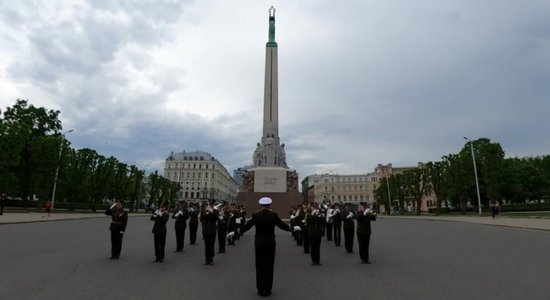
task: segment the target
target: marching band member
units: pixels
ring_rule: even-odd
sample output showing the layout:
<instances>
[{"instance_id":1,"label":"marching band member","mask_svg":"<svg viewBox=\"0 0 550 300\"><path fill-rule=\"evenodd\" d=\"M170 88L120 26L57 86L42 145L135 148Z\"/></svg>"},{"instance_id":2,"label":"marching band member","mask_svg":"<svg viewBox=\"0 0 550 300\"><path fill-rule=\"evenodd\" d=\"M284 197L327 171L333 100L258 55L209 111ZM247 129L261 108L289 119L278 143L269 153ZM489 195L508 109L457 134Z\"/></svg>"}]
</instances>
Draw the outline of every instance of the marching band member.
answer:
<instances>
[{"instance_id":1,"label":"marching band member","mask_svg":"<svg viewBox=\"0 0 550 300\"><path fill-rule=\"evenodd\" d=\"M302 235L304 251L305 255L310 253L310 242L308 224L308 216L310 209L310 205L312 204L307 203L303 203L302 205L302 209L303 215L301 229L302 227Z\"/></svg>"},{"instance_id":2,"label":"marching band member","mask_svg":"<svg viewBox=\"0 0 550 300\"><path fill-rule=\"evenodd\" d=\"M294 226L295 226L299 225L297 224L298 210L296 206L292 206L292 208L289 214L291 231L292 236L297 243L297 239L298 241L297 235L299 231L295 230L293 230Z\"/></svg>"},{"instance_id":3,"label":"marching band member","mask_svg":"<svg viewBox=\"0 0 550 300\"><path fill-rule=\"evenodd\" d=\"M189 212L189 222L190 240L190 244L193 245L196 243L197 230L198 230L199 217L198 217L200 212L199 208L198 203L193 203L190 205Z\"/></svg>"},{"instance_id":4,"label":"marching band member","mask_svg":"<svg viewBox=\"0 0 550 300\"><path fill-rule=\"evenodd\" d=\"M216 230L216 226L218 219L219 215L219 211L216 209L214 209L214 202L212 199L207 206L201 211L200 219L202 226L202 230L205 247L205 261L204 265L213 265L213 260L215 253L214 246L215 248Z\"/></svg>"},{"instance_id":5,"label":"marching band member","mask_svg":"<svg viewBox=\"0 0 550 300\"><path fill-rule=\"evenodd\" d=\"M341 238L342 217L339 209L339 205L333 204L332 207L333 233L334 241L336 246L340 246Z\"/></svg>"},{"instance_id":6,"label":"marching band member","mask_svg":"<svg viewBox=\"0 0 550 300\"><path fill-rule=\"evenodd\" d=\"M345 248L347 253L353 253L354 234L355 228L355 214L351 209L351 205L348 203L346 203L344 211L342 213L343 224L344 238Z\"/></svg>"},{"instance_id":7,"label":"marching band member","mask_svg":"<svg viewBox=\"0 0 550 300\"><path fill-rule=\"evenodd\" d=\"M325 224L326 231L326 235L327 241L332 241L333 221L333 217L332 212L333 214L333 209L329 202L327 209L326 207L326 226Z\"/></svg>"},{"instance_id":8,"label":"marching band member","mask_svg":"<svg viewBox=\"0 0 550 300\"><path fill-rule=\"evenodd\" d=\"M234 232L235 234L231 236L227 237L228 245L234 245L236 232L239 228L237 225L236 221L238 213L237 209L232 203L232 205L229 212L228 227L228 232Z\"/></svg>"},{"instance_id":9,"label":"marching band member","mask_svg":"<svg viewBox=\"0 0 550 300\"><path fill-rule=\"evenodd\" d=\"M175 223L176 241L177 243L176 252L182 252L184 247L184 240L185 234L186 224L189 214L186 203L183 201L178 202L178 208L171 217L176 220Z\"/></svg>"},{"instance_id":10,"label":"marching band member","mask_svg":"<svg viewBox=\"0 0 550 300\"><path fill-rule=\"evenodd\" d=\"M167 234L166 224L169 220L168 207L168 203L164 202L159 209L157 209L151 217L151 221L154 221L154 225L152 231L154 235L154 242L155 256L156 258L154 262L163 262L165 254L166 232Z\"/></svg>"},{"instance_id":11,"label":"marching band member","mask_svg":"<svg viewBox=\"0 0 550 300\"><path fill-rule=\"evenodd\" d=\"M252 217L239 231L243 233L255 226L256 228L255 240L256 280L257 291L260 296L269 296L272 290L275 254L276 244L274 230L276 226L285 231L290 231L289 226L280 219L278 215L269 209L273 199L266 197L259 199L259 203L263 209L252 215Z\"/></svg>"},{"instance_id":12,"label":"marching band member","mask_svg":"<svg viewBox=\"0 0 550 300\"><path fill-rule=\"evenodd\" d=\"M218 253L225 253L226 236L228 232L228 221L230 216L225 204L222 204L219 209L218 212L218 216L219 215L217 224L218 244Z\"/></svg>"},{"instance_id":13,"label":"marching band member","mask_svg":"<svg viewBox=\"0 0 550 300\"><path fill-rule=\"evenodd\" d=\"M105 214L111 216L112 220L109 229L111 232L111 255L110 259L119 259L121 251L123 235L125 231L127 223L128 215L124 208L124 200L118 200L112 205L106 209Z\"/></svg>"},{"instance_id":14,"label":"marching band member","mask_svg":"<svg viewBox=\"0 0 550 300\"><path fill-rule=\"evenodd\" d=\"M359 248L359 254L362 264L370 264L369 257L369 249L371 230L371 221L376 221L376 212L368 208L367 202L360 202L360 212L356 215L357 223L357 233Z\"/></svg>"},{"instance_id":15,"label":"marching band member","mask_svg":"<svg viewBox=\"0 0 550 300\"><path fill-rule=\"evenodd\" d=\"M321 207L311 207L310 211L307 215L308 231L309 238L310 250L312 265L321 265L320 260L320 253L321 239L323 235L323 224L325 223L326 217L325 213L321 209Z\"/></svg>"}]
</instances>

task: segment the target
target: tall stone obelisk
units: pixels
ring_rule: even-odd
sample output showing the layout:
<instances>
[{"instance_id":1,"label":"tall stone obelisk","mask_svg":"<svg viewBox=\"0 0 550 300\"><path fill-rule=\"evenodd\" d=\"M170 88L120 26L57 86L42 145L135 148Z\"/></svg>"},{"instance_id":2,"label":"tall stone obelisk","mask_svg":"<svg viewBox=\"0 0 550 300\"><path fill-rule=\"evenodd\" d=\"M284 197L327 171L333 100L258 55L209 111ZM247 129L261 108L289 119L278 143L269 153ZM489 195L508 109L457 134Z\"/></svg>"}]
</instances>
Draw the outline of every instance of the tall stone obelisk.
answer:
<instances>
[{"instance_id":1,"label":"tall stone obelisk","mask_svg":"<svg viewBox=\"0 0 550 300\"><path fill-rule=\"evenodd\" d=\"M237 202L244 205L249 209L257 208L257 200L261 197L267 196L273 199L272 209L282 214L287 214L291 206L301 203L302 197L298 190L298 173L287 166L286 160L285 145L280 143L279 132L278 91L278 46L275 40L275 10L272 6L269 10L269 33L266 48L265 76L264 87L263 128L261 142L257 143L257 147L253 155L253 167L247 170L243 175L243 188L237 196Z\"/></svg>"},{"instance_id":2,"label":"tall stone obelisk","mask_svg":"<svg viewBox=\"0 0 550 300\"><path fill-rule=\"evenodd\" d=\"M278 118L278 67L277 44L275 41L275 10L272 6L269 11L269 38L266 47L265 76L264 87L264 101L263 124L263 133L261 141L258 145L253 157L253 165L256 167L282 167L287 168L284 144L280 144L278 128L279 119Z\"/></svg>"}]
</instances>

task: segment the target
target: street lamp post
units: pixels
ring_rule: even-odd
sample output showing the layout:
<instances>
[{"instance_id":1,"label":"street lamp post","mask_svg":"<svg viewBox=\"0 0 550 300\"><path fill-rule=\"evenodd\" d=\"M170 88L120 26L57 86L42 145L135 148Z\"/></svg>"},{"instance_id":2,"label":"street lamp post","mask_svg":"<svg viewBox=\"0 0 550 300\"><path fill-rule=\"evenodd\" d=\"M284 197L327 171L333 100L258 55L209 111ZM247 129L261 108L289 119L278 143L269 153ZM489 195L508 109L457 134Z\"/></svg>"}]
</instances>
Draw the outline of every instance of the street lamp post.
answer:
<instances>
[{"instance_id":1,"label":"street lamp post","mask_svg":"<svg viewBox=\"0 0 550 300\"><path fill-rule=\"evenodd\" d=\"M71 130L61 134L61 138L59 150L57 166L56 165L56 170L54 178L54 182L52 194L51 204L51 208L53 211L54 207L55 199L57 182L59 170L59 166L60 166L62 152L63 146L64 134L73 132L74 130L71 129Z\"/></svg>"},{"instance_id":2,"label":"street lamp post","mask_svg":"<svg viewBox=\"0 0 550 300\"><path fill-rule=\"evenodd\" d=\"M482 213L481 202L479 186L477 170L475 156L474 152L473 143L471 140L466 137L462 137L470 143L471 153L472 158L473 162L474 171L476 186L477 195L478 203L478 212L480 216Z\"/></svg>"},{"instance_id":3,"label":"street lamp post","mask_svg":"<svg viewBox=\"0 0 550 300\"><path fill-rule=\"evenodd\" d=\"M388 215L391 215L392 210L392 206L391 202L392 202L390 191L389 178L388 174L388 170L387 169L385 170L386 176L387 190L388 194L388 198L389 208Z\"/></svg>"}]
</instances>

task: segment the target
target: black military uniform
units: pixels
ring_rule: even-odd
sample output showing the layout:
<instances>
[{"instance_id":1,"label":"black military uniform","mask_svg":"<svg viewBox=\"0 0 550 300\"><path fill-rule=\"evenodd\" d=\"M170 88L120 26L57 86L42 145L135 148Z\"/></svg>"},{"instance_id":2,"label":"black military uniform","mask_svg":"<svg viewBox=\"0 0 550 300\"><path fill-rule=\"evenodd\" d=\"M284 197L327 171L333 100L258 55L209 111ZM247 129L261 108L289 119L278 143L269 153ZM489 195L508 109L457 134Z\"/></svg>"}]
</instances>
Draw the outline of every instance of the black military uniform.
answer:
<instances>
[{"instance_id":1,"label":"black military uniform","mask_svg":"<svg viewBox=\"0 0 550 300\"><path fill-rule=\"evenodd\" d=\"M240 230L242 234L254 226L256 227L255 244L256 284L259 296L267 296L271 294L273 282L273 276L276 244L274 230L275 226L286 231L290 231L290 227L280 219L278 215L270 210L271 198L263 197L259 202L263 206L262 210L252 215L252 217Z\"/></svg>"},{"instance_id":2,"label":"black military uniform","mask_svg":"<svg viewBox=\"0 0 550 300\"><path fill-rule=\"evenodd\" d=\"M219 216L219 212L212 207L208 207L201 211L200 220L202 225L202 229L203 237L205 245L205 265L212 265L215 253L215 249L216 229L216 224Z\"/></svg>"},{"instance_id":3,"label":"black military uniform","mask_svg":"<svg viewBox=\"0 0 550 300\"><path fill-rule=\"evenodd\" d=\"M218 246L218 253L225 253L226 238L228 230L229 221L230 217L228 212L223 211L219 213L219 216L217 224Z\"/></svg>"},{"instance_id":4,"label":"black military uniform","mask_svg":"<svg viewBox=\"0 0 550 300\"><path fill-rule=\"evenodd\" d=\"M160 209L156 210L154 214L151 216L151 220L154 221L154 225L152 231L154 235L154 242L155 256L156 258L154 262L163 262L165 255L165 250L166 238L167 230L166 225L169 219L169 213L165 210L167 206L163 205Z\"/></svg>"},{"instance_id":5,"label":"black military uniform","mask_svg":"<svg viewBox=\"0 0 550 300\"><path fill-rule=\"evenodd\" d=\"M348 254L349 253L353 253L354 234L355 228L355 216L354 212L350 210L349 206L346 206L346 209L341 213L342 215L343 224L344 238L345 248Z\"/></svg>"},{"instance_id":6,"label":"black military uniform","mask_svg":"<svg viewBox=\"0 0 550 300\"><path fill-rule=\"evenodd\" d=\"M112 220L109 229L111 232L111 255L110 259L118 259L120 256L122 245L123 234L124 234L127 224L128 215L123 206L123 202L117 202L110 207L106 209L105 214L111 216Z\"/></svg>"},{"instance_id":7,"label":"black military uniform","mask_svg":"<svg viewBox=\"0 0 550 300\"><path fill-rule=\"evenodd\" d=\"M187 220L189 216L188 209L181 204L178 210L176 210L172 216L172 218L176 219L174 227L175 227L176 237L177 246L176 247L176 252L182 252L184 248L184 242L185 232L187 225Z\"/></svg>"},{"instance_id":8,"label":"black military uniform","mask_svg":"<svg viewBox=\"0 0 550 300\"><path fill-rule=\"evenodd\" d=\"M333 233L334 241L336 246L340 246L341 242L341 236L342 220L342 216L340 211L338 207L335 207L332 213L333 217L332 216L333 222Z\"/></svg>"},{"instance_id":9,"label":"black military uniform","mask_svg":"<svg viewBox=\"0 0 550 300\"><path fill-rule=\"evenodd\" d=\"M309 229L308 231L309 226L307 216L307 208L304 207L301 211L303 217L302 218L302 223L301 228L304 251L305 255L310 253L310 244Z\"/></svg>"},{"instance_id":10,"label":"black military uniform","mask_svg":"<svg viewBox=\"0 0 550 300\"><path fill-rule=\"evenodd\" d=\"M196 243L197 231L198 230L199 216L200 211L198 207L194 204L193 204L191 208L189 210L189 222L190 240L190 244L193 245Z\"/></svg>"},{"instance_id":11,"label":"black military uniform","mask_svg":"<svg viewBox=\"0 0 550 300\"><path fill-rule=\"evenodd\" d=\"M376 213L367 210L367 204L362 202L361 206L363 206L363 211L358 212L356 217L357 221L357 233L359 248L359 255L362 263L370 264L369 257L369 249L371 230L371 221L376 221Z\"/></svg>"},{"instance_id":12,"label":"black military uniform","mask_svg":"<svg viewBox=\"0 0 550 300\"><path fill-rule=\"evenodd\" d=\"M325 223L325 214L320 210L313 209L313 211L307 214L308 232L312 265L320 265L320 253L321 239L323 235L323 227Z\"/></svg>"}]
</instances>

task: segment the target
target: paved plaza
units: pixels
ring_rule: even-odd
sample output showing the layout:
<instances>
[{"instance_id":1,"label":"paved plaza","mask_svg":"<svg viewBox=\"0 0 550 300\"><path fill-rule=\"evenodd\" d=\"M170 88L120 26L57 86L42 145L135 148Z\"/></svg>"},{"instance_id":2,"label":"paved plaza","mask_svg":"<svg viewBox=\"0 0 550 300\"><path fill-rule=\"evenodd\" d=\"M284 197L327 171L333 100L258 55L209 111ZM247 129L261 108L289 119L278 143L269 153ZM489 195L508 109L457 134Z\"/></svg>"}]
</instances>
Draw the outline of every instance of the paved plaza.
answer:
<instances>
[{"instance_id":1,"label":"paved plaza","mask_svg":"<svg viewBox=\"0 0 550 300\"><path fill-rule=\"evenodd\" d=\"M277 249L274 285L271 299L547 299L550 291L546 281L550 267L550 231L486 225L472 223L402 218L390 218L380 217L373 225L371 248L372 265L360 265L355 242L355 254L346 254L344 249L324 240L321 249L321 266L311 266L309 257L293 241L288 233L277 230ZM133 216L129 218L121 259L116 261L110 260L109 219L97 215L92 218L51 222L42 222L0 225L2 256L0 263L0 299L103 299L257 299L255 284L253 241L254 228L238 241L236 246L227 246L226 254L216 254L214 266L203 266L204 247L199 237L197 246L188 245L188 231L184 253L174 253L175 243L173 220L170 220L165 263L153 263L153 240L151 232L152 223L147 216Z\"/></svg>"}]
</instances>

